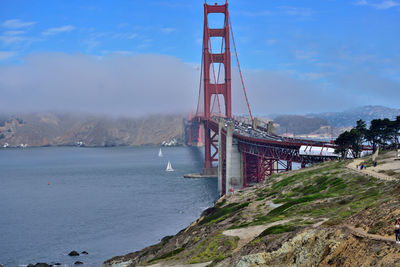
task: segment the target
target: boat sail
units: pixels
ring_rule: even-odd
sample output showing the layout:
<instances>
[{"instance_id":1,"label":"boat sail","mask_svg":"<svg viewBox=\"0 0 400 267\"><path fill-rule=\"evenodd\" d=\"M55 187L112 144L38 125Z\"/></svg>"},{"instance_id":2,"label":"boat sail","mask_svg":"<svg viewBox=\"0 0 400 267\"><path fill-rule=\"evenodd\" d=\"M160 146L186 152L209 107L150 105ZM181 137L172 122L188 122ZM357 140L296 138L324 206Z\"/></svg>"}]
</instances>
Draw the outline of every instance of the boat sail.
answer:
<instances>
[{"instance_id":1,"label":"boat sail","mask_svg":"<svg viewBox=\"0 0 400 267\"><path fill-rule=\"evenodd\" d=\"M163 154L161 148L160 149L158 155L159 157L163 157Z\"/></svg>"},{"instance_id":2,"label":"boat sail","mask_svg":"<svg viewBox=\"0 0 400 267\"><path fill-rule=\"evenodd\" d=\"M171 164L169 160L167 166L166 171L170 172L174 171L174 170L171 165Z\"/></svg>"}]
</instances>

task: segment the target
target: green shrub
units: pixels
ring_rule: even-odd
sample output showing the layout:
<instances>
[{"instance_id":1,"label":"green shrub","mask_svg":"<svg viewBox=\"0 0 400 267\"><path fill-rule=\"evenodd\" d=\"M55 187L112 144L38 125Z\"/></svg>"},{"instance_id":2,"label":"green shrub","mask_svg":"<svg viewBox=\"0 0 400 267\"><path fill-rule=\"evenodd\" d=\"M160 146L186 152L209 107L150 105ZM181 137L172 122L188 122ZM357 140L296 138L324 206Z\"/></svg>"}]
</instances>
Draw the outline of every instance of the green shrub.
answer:
<instances>
[{"instance_id":1,"label":"green shrub","mask_svg":"<svg viewBox=\"0 0 400 267\"><path fill-rule=\"evenodd\" d=\"M289 232L296 230L296 229L297 228L290 224L285 224L281 225L276 225L268 228L261 233L258 237L259 238L263 237L270 234L278 234L282 233Z\"/></svg>"},{"instance_id":2,"label":"green shrub","mask_svg":"<svg viewBox=\"0 0 400 267\"><path fill-rule=\"evenodd\" d=\"M156 257L149 261L148 263L150 263L160 260L164 259L169 258L178 254L184 250L184 248L179 248L177 249L176 249L170 252L164 254L158 257Z\"/></svg>"}]
</instances>

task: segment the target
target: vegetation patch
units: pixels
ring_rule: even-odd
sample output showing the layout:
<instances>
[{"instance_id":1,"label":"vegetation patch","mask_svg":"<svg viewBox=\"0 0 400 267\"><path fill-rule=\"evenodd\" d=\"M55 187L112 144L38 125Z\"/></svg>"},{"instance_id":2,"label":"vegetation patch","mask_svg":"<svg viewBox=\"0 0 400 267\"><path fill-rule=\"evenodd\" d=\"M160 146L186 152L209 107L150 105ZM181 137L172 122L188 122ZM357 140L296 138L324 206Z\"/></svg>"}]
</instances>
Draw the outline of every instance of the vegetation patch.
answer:
<instances>
[{"instance_id":1,"label":"vegetation patch","mask_svg":"<svg viewBox=\"0 0 400 267\"><path fill-rule=\"evenodd\" d=\"M184 248L179 248L177 249L176 249L170 252L164 254L158 257L156 257L149 261L148 263L152 263L156 261L166 259L174 256L178 254L184 250Z\"/></svg>"},{"instance_id":2,"label":"vegetation patch","mask_svg":"<svg viewBox=\"0 0 400 267\"><path fill-rule=\"evenodd\" d=\"M208 216L207 216L199 223L200 225L208 223L215 223L223 220L230 216L232 214L249 205L250 203L251 202L246 202L241 204L239 203L231 203L221 208L219 207L215 207L211 209Z\"/></svg>"},{"instance_id":3,"label":"vegetation patch","mask_svg":"<svg viewBox=\"0 0 400 267\"><path fill-rule=\"evenodd\" d=\"M226 201L226 198L225 198L221 201L216 203L215 206L216 207L223 207L221 206L225 205Z\"/></svg>"},{"instance_id":4,"label":"vegetation patch","mask_svg":"<svg viewBox=\"0 0 400 267\"><path fill-rule=\"evenodd\" d=\"M239 237L226 236L221 233L219 233L206 239L201 242L188 253L188 255L193 255L187 262L187 264L192 264L210 261L221 261L233 251L237 246L238 241Z\"/></svg>"},{"instance_id":5,"label":"vegetation patch","mask_svg":"<svg viewBox=\"0 0 400 267\"><path fill-rule=\"evenodd\" d=\"M277 234L294 231L295 230L298 228L296 227L291 224L283 224L281 225L276 225L268 228L261 233L258 237L259 238L261 238L267 235L273 234Z\"/></svg>"}]
</instances>

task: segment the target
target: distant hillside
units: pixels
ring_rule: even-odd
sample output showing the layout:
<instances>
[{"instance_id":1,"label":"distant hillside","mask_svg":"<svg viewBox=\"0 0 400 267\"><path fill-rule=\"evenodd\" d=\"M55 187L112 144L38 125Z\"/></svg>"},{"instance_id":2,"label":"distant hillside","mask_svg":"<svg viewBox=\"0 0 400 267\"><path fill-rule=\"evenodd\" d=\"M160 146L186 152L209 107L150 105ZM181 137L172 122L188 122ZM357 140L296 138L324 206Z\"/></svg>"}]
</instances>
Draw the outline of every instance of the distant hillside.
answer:
<instances>
[{"instance_id":1,"label":"distant hillside","mask_svg":"<svg viewBox=\"0 0 400 267\"><path fill-rule=\"evenodd\" d=\"M298 115L281 115L274 118L274 123L277 124L276 133L281 134L285 133L285 132L297 134L307 134L315 131L319 129L324 126L329 126L329 123L325 119L319 118L310 117Z\"/></svg>"},{"instance_id":2,"label":"distant hillside","mask_svg":"<svg viewBox=\"0 0 400 267\"><path fill-rule=\"evenodd\" d=\"M26 144L30 146L63 145L76 145L77 142L81 142L86 146L120 146L127 145L131 146L144 145L154 145L170 139L175 138L182 142L184 131L182 121L183 117L178 115L167 115L149 116L141 118L111 118L89 115L62 114L48 113L36 113L13 116L0 115L0 147L7 143L11 146L17 146L21 144Z\"/></svg>"},{"instance_id":3,"label":"distant hillside","mask_svg":"<svg viewBox=\"0 0 400 267\"><path fill-rule=\"evenodd\" d=\"M382 106L362 106L364 107L359 107L343 111L344 112L329 112L313 114L308 115L317 118L321 118L325 120L330 124L335 127L344 127L355 126L355 122L360 119L362 119L367 122L369 122L374 119L381 119L385 118L394 119L395 117L400 115L400 109L395 109Z\"/></svg>"}]
</instances>

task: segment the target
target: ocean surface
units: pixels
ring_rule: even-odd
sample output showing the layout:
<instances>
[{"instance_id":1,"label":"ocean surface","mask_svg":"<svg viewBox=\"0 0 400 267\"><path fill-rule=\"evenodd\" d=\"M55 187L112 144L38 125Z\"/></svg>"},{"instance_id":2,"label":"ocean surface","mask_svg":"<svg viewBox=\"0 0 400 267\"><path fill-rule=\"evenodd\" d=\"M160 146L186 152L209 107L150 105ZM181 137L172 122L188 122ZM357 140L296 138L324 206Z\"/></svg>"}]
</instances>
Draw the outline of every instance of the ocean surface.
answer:
<instances>
[{"instance_id":1,"label":"ocean surface","mask_svg":"<svg viewBox=\"0 0 400 267\"><path fill-rule=\"evenodd\" d=\"M216 179L183 179L184 173L201 172L203 155L197 148L174 147L163 149L164 158L158 157L159 147L120 148L48 147L46 148L0 149L0 264L7 266L21 266L39 262L54 263L58 262L71 267L76 260L84 262L85 266L100 266L104 260L138 250L160 241L163 236L175 234L198 218L202 211L213 204L218 196ZM86 251L90 254L77 257L66 256L72 249L80 252ZM174 172L165 172L167 161L171 161Z\"/></svg>"}]
</instances>

